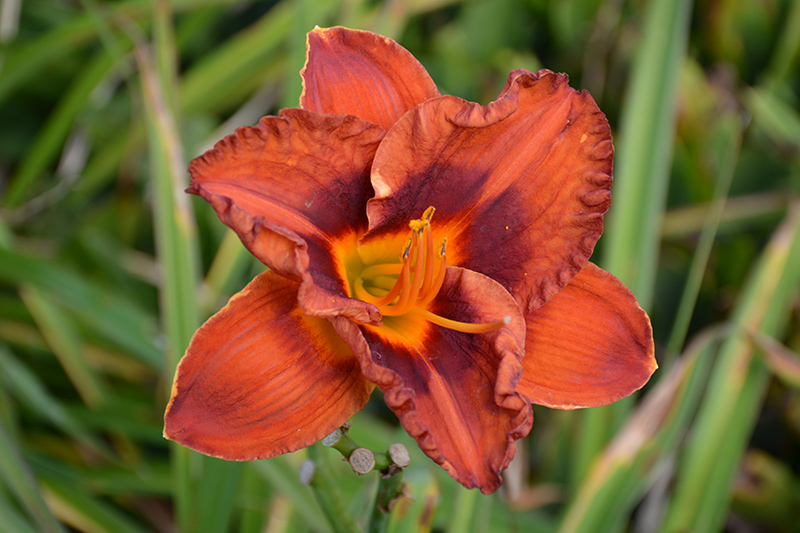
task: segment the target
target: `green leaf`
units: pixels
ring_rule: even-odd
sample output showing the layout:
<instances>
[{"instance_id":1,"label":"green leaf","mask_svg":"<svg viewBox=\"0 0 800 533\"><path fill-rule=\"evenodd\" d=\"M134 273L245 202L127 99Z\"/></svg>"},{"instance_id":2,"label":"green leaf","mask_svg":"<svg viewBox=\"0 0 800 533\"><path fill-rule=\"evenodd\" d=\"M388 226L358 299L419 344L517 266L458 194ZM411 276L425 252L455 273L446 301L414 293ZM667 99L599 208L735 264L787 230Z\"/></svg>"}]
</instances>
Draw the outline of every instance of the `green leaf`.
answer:
<instances>
[{"instance_id":1,"label":"green leaf","mask_svg":"<svg viewBox=\"0 0 800 533\"><path fill-rule=\"evenodd\" d=\"M677 79L686 54L691 16L692 0L654 0L648 5L641 42L638 46L621 120L620 137L616 150L614 200L608 215L604 240L605 248L601 266L619 278L636 296L645 311L652 307L660 239L660 227L669 182L674 132ZM631 407L631 400L626 399L611 406L588 410L583 417L582 434L573 476L574 481L583 479L592 461Z\"/></svg>"},{"instance_id":2,"label":"green leaf","mask_svg":"<svg viewBox=\"0 0 800 533\"><path fill-rule=\"evenodd\" d=\"M0 365L3 369L2 384L20 402L43 419L76 440L88 449L102 457L109 457L110 453L106 446L92 434L79 418L73 417L63 406L60 402L49 393L36 374L22 364L9 352L0 345Z\"/></svg>"},{"instance_id":3,"label":"green leaf","mask_svg":"<svg viewBox=\"0 0 800 533\"><path fill-rule=\"evenodd\" d=\"M0 475L4 481L26 510L41 531L49 533L56 533L64 531L60 524L55 518L41 496L36 482L21 453L17 444L13 442L4 425L0 423Z\"/></svg>"},{"instance_id":4,"label":"green leaf","mask_svg":"<svg viewBox=\"0 0 800 533\"><path fill-rule=\"evenodd\" d=\"M99 379L85 362L82 352L83 344L68 317L43 293L30 283L20 286L20 294L40 329L45 339L72 383L86 404L91 407L98 407L104 402L104 395L103 388Z\"/></svg>"},{"instance_id":5,"label":"green leaf","mask_svg":"<svg viewBox=\"0 0 800 533\"><path fill-rule=\"evenodd\" d=\"M745 335L730 336L722 346L687 447L681 458L676 475L676 486L662 531L667 532L692 531L721 530L730 501L730 492L736 471L759 411L770 375L762 361L753 357L753 345ZM779 336L787 324L790 308L796 301L794 296L800 286L800 204L795 204L783 224L776 232L748 281L734 316L734 323L745 332L762 332L771 336Z\"/></svg>"},{"instance_id":6,"label":"green leaf","mask_svg":"<svg viewBox=\"0 0 800 533\"><path fill-rule=\"evenodd\" d=\"M616 276L631 289L644 309L651 309L659 246L659 226L664 208L669 180L674 137L677 84L686 53L691 16L692 0L655 0L649 3L640 41L632 69L630 85L622 114L619 138L617 142L613 205L609 212L608 223L604 236L605 247L602 266Z\"/></svg>"},{"instance_id":7,"label":"green leaf","mask_svg":"<svg viewBox=\"0 0 800 533\"><path fill-rule=\"evenodd\" d=\"M13 285L28 283L46 291L92 330L115 343L116 345L155 368L162 362L161 352L155 344L156 331L153 317L148 315L137 306L131 303L101 284L89 282L65 265L48 258L40 258L13 251L0 249L0 280Z\"/></svg>"},{"instance_id":8,"label":"green leaf","mask_svg":"<svg viewBox=\"0 0 800 533\"><path fill-rule=\"evenodd\" d=\"M22 160L4 195L4 205L15 208L29 195L31 190L36 190L34 183L57 158L69 133L73 129L76 118L85 107L90 95L106 76L115 64L112 57L101 50L77 76L60 101L54 112L49 115L48 122L40 131L36 140Z\"/></svg>"},{"instance_id":9,"label":"green leaf","mask_svg":"<svg viewBox=\"0 0 800 533\"><path fill-rule=\"evenodd\" d=\"M129 518L118 510L87 493L75 490L74 486L48 479L44 484L43 493L48 502L56 511L62 520L78 530L90 533L144 533L146 530L135 523Z\"/></svg>"}]
</instances>

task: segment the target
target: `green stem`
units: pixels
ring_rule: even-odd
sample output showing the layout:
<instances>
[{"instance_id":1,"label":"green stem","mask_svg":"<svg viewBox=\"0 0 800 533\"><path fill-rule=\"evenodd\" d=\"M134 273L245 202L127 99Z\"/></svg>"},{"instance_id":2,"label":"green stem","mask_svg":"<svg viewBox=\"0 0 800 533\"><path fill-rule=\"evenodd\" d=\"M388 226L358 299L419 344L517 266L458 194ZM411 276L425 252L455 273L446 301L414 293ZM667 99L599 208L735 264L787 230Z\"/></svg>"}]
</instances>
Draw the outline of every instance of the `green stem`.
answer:
<instances>
[{"instance_id":1,"label":"green stem","mask_svg":"<svg viewBox=\"0 0 800 533\"><path fill-rule=\"evenodd\" d=\"M403 474L402 470L386 477L381 476L377 492L375 501L370 518L368 530L369 533L384 533L387 529L390 517L390 513L394 505L404 495L404 486L402 482Z\"/></svg>"},{"instance_id":2,"label":"green stem","mask_svg":"<svg viewBox=\"0 0 800 533\"><path fill-rule=\"evenodd\" d=\"M318 443L308 448L309 456L315 466L315 471L310 484L319 503L333 530L337 533L354 533L359 531L352 517L347 511L341 497L340 491L329 465L328 461Z\"/></svg>"},{"instance_id":3,"label":"green stem","mask_svg":"<svg viewBox=\"0 0 800 533\"><path fill-rule=\"evenodd\" d=\"M349 435L345 426L336 430L320 442L325 446L333 448L340 452L350 463L356 473L363 475L373 470L385 472L391 468L400 469L404 468L409 464L402 459L407 459L408 453L404 446L398 443L394 444L390 447L390 453L376 453L359 446ZM391 454L394 447L395 452L400 454L397 462Z\"/></svg>"}]
</instances>

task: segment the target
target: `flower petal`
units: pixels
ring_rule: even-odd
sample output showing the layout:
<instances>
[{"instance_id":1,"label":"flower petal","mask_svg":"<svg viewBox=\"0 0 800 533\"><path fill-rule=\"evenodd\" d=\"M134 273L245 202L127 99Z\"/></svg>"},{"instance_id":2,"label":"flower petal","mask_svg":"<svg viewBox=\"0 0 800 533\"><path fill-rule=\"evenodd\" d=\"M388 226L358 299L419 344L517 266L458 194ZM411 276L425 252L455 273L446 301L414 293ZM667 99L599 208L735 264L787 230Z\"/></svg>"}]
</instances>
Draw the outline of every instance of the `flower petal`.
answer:
<instances>
[{"instance_id":1,"label":"flower petal","mask_svg":"<svg viewBox=\"0 0 800 533\"><path fill-rule=\"evenodd\" d=\"M388 130L407 110L428 99L440 95L425 68L408 51L389 38L369 32L336 27L326 29L318 27L308 34L306 62L301 74L303 81L303 92L300 98L300 107L321 113L350 114L379 125Z\"/></svg>"},{"instance_id":2,"label":"flower petal","mask_svg":"<svg viewBox=\"0 0 800 533\"><path fill-rule=\"evenodd\" d=\"M297 450L318 441L343 424L366 404L373 386L362 375L357 360L326 319L306 316L297 305L296 296L299 284L271 272L265 272L258 276L197 331L178 369L165 419L165 436L199 452L228 460L262 459Z\"/></svg>"},{"instance_id":3,"label":"flower petal","mask_svg":"<svg viewBox=\"0 0 800 533\"><path fill-rule=\"evenodd\" d=\"M368 175L374 153L384 133L382 129L352 116L322 115L299 109L282 110L280 117L263 117L255 127L239 128L189 165L192 180L189 192L199 195L211 203L223 222L236 231L247 248L260 260L279 274L303 281L299 300L306 312L320 316L344 314L362 322L380 322L379 314L372 306L347 298L342 250L354 249L356 237L366 229L365 205L372 192Z\"/></svg>"},{"instance_id":4,"label":"flower petal","mask_svg":"<svg viewBox=\"0 0 800 533\"><path fill-rule=\"evenodd\" d=\"M544 70L535 74L525 71L513 71L499 99L485 107L445 95L425 102L405 114L387 134L376 155L371 175L376 197L367 204L371 231L362 242L386 233L393 233L430 205L436 208L434 223L437 233L448 237L448 263L480 272L501 283L517 300L525 311L536 309L556 293L584 266L602 232L603 216L609 207L613 148L608 123L589 94L569 88L567 76Z\"/></svg>"},{"instance_id":5,"label":"flower petal","mask_svg":"<svg viewBox=\"0 0 800 533\"><path fill-rule=\"evenodd\" d=\"M526 357L523 361L524 375L516 390L528 396L532 403L560 409L569 409L606 405L622 398L641 388L648 380L657 367L650 321L630 291L616 277L588 262L566 287L543 306L526 317L527 327Z\"/></svg>"},{"instance_id":6,"label":"flower petal","mask_svg":"<svg viewBox=\"0 0 800 533\"><path fill-rule=\"evenodd\" d=\"M360 330L352 321L341 318L331 322L360 359L364 375L383 390L386 403L398 416L403 426L428 456L448 470L451 476L468 488L479 487L485 494L495 491L501 483L500 472L507 467L516 450L515 440L527 434L532 424L532 414L529 403L514 390L520 376L524 340L524 321L515 300L498 284L480 274L449 266L444 286L428 310L442 316L463 322L486 323L508 316L512 319L508 325L490 333L470 334L435 326L414 313L393 319L386 317L382 327L363 326Z\"/></svg>"}]
</instances>

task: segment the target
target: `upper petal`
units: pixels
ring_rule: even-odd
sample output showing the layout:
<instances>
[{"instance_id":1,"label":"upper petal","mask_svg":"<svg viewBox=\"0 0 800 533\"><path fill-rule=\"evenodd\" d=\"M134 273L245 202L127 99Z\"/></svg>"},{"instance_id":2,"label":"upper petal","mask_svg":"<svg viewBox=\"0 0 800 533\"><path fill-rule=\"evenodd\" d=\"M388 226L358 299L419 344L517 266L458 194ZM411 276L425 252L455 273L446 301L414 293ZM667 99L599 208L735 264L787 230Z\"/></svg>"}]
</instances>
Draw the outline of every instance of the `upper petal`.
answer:
<instances>
[{"instance_id":1,"label":"upper petal","mask_svg":"<svg viewBox=\"0 0 800 533\"><path fill-rule=\"evenodd\" d=\"M347 319L336 319L334 325L359 358L366 377L381 387L387 404L398 416L402 425L428 456L448 470L451 476L468 488L479 487L485 494L495 491L501 482L500 472L506 468L516 449L514 441L528 433L533 422L529 403L514 390L521 376L524 336L524 321L515 300L496 283L481 274L449 266L444 286L428 310L441 316L464 322L478 323L495 321L509 315L511 320L508 325L490 333L469 334L433 325L414 313L391 319L387 317L381 327L364 326L360 328Z\"/></svg>"},{"instance_id":2,"label":"upper petal","mask_svg":"<svg viewBox=\"0 0 800 533\"><path fill-rule=\"evenodd\" d=\"M372 169L372 181L376 196L368 205L370 232L362 242L386 232L393 232L430 205L436 208L435 222L438 233L448 237L448 262L483 273L501 283L527 311L537 308L567 284L588 259L603 228L603 216L609 207L613 149L607 120L588 93L570 89L566 75L543 71L533 74L526 71L514 71L499 98L485 107L447 96L429 100L405 114L389 132L379 148Z\"/></svg>"},{"instance_id":3,"label":"upper petal","mask_svg":"<svg viewBox=\"0 0 800 533\"><path fill-rule=\"evenodd\" d=\"M361 321L379 321L376 310L365 304L347 298L342 251L355 247L355 241L366 228L365 204L373 192L368 177L374 153L384 133L381 128L352 116L322 115L300 109L282 110L280 117L263 117L256 126L240 128L222 140L211 150L192 161L189 168L192 178L190 192L198 194L211 203L223 222L235 230L249 250L260 260L280 274L304 281L301 291L301 303L308 313L324 316L341 312Z\"/></svg>"},{"instance_id":4,"label":"upper petal","mask_svg":"<svg viewBox=\"0 0 800 533\"><path fill-rule=\"evenodd\" d=\"M523 361L524 375L516 389L529 397L532 403L563 409L606 405L627 396L644 385L656 369L652 331L649 319L629 290L614 276L588 262L566 287L543 306L527 316L526 356Z\"/></svg>"},{"instance_id":5,"label":"upper petal","mask_svg":"<svg viewBox=\"0 0 800 533\"><path fill-rule=\"evenodd\" d=\"M296 450L318 441L348 420L366 404L373 386L362 376L357 359L326 319L306 316L298 307L296 297L299 284L272 272L264 272L257 277L196 332L178 368L165 418L165 436L199 452L229 460L262 459Z\"/></svg>"},{"instance_id":6,"label":"upper petal","mask_svg":"<svg viewBox=\"0 0 800 533\"><path fill-rule=\"evenodd\" d=\"M336 27L332 28L316 28L308 34L306 62L301 74L303 81L303 92L300 98L300 107L322 113L351 114L380 125L388 130L397 119L414 106L439 94L434 83L423 66L416 60L412 54L391 39L369 32Z\"/></svg>"}]
</instances>

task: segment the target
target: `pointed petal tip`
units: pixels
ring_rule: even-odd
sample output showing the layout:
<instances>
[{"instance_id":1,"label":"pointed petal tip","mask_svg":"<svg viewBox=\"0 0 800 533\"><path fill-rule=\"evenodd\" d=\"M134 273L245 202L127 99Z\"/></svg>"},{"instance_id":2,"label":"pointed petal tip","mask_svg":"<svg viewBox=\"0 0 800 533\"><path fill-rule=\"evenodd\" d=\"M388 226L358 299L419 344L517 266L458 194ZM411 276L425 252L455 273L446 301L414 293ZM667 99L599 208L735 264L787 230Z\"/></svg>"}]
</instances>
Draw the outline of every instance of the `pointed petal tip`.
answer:
<instances>
[{"instance_id":1,"label":"pointed petal tip","mask_svg":"<svg viewBox=\"0 0 800 533\"><path fill-rule=\"evenodd\" d=\"M305 64L300 72L303 88L300 98L300 107L320 113L350 114L379 125L387 131L401 115L416 105L439 94L433 81L421 63L409 52L392 39L371 32L340 27L314 28L307 36Z\"/></svg>"},{"instance_id":2,"label":"pointed petal tip","mask_svg":"<svg viewBox=\"0 0 800 533\"><path fill-rule=\"evenodd\" d=\"M171 399L165 412L164 437L201 453L227 460L247 460L264 459L296 450L317 442L349 419L365 405L374 386L363 377L358 362L327 320L306 315L298 308L296 296L299 284L269 271L261 274L196 332L177 370Z\"/></svg>"},{"instance_id":3,"label":"pointed petal tip","mask_svg":"<svg viewBox=\"0 0 800 533\"><path fill-rule=\"evenodd\" d=\"M536 404L558 409L572 409L603 406L619 400L642 388L649 380L658 367L655 355L652 327L648 316L640 307L632 293L614 276L591 263L587 263L574 279L542 307L527 315L527 335L526 358L522 361L525 372L518 388Z\"/></svg>"}]
</instances>

